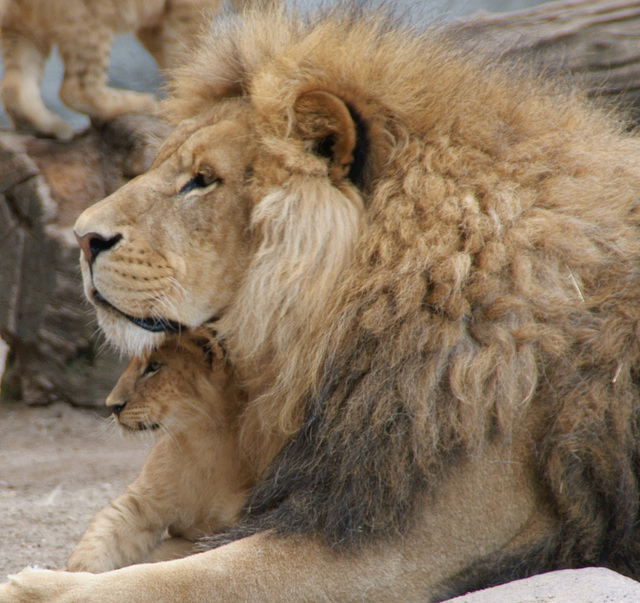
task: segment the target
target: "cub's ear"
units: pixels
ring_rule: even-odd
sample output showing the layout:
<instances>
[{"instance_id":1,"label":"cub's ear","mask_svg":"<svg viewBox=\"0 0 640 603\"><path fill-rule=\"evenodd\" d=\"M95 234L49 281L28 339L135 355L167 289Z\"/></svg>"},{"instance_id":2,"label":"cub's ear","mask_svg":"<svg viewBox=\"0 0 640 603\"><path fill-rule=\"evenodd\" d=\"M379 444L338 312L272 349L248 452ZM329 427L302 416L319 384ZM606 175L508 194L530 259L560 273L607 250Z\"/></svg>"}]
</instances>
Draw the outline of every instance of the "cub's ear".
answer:
<instances>
[{"instance_id":1,"label":"cub's ear","mask_svg":"<svg viewBox=\"0 0 640 603\"><path fill-rule=\"evenodd\" d=\"M210 366L213 366L215 360L223 360L225 355L223 349L215 337L215 333L206 328L206 325L193 330L189 335L189 340L201 349L205 356Z\"/></svg>"},{"instance_id":2,"label":"cub's ear","mask_svg":"<svg viewBox=\"0 0 640 603\"><path fill-rule=\"evenodd\" d=\"M312 152L329 160L329 177L336 182L348 176L354 161L354 153L357 142L357 128L351 113L345 102L333 94L323 91L312 91L301 94L298 98L294 106L298 130L301 136L312 143Z\"/></svg>"}]
</instances>

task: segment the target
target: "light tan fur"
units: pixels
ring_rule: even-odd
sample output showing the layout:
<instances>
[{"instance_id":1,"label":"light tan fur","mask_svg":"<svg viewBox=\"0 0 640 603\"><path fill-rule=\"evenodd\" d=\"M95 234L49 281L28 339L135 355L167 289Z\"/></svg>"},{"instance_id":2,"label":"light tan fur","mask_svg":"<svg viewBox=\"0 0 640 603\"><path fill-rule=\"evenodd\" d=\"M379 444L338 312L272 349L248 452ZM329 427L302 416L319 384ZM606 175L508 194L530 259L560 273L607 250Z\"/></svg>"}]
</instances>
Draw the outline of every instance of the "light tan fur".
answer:
<instances>
[{"instance_id":1,"label":"light tan fur","mask_svg":"<svg viewBox=\"0 0 640 603\"><path fill-rule=\"evenodd\" d=\"M170 341L157 350L132 358L107 400L119 426L129 433L156 431L160 436L137 477L125 492L97 514L69 559L66 569L74 571L104 572L147 560L160 560L184 556L197 550L196 540L235 525L252 483L248 465L240 453L237 434L237 417L242 408L241 396L232 392L224 364L211 337L201 330Z\"/></svg>"},{"instance_id":2,"label":"light tan fur","mask_svg":"<svg viewBox=\"0 0 640 603\"><path fill-rule=\"evenodd\" d=\"M109 88L107 72L114 35L133 31L163 70L173 66L204 30L211 16L224 0L4 0L0 10L0 42L2 50L3 75L0 87L0 96L7 114L18 129L67 140L74 134L71 126L44 105L40 92L44 66L53 47L57 45L64 67L60 96L67 107L98 120L108 120L128 112L152 112L156 109L153 95ZM238 10L253 2L245 0L231 0Z\"/></svg>"},{"instance_id":3,"label":"light tan fur","mask_svg":"<svg viewBox=\"0 0 640 603\"><path fill-rule=\"evenodd\" d=\"M212 550L180 560L140 565L98 575L24 571L0 590L0 603L47 601L155 602L218 601L438 601L453 592L554 568L600 564L640 576L639 492L640 424L640 142L620 119L557 87L476 51L467 54L445 28L420 31L385 16L343 6L308 19L279 10L220 25L175 77L165 111L176 127L162 147L150 171L84 212L76 223L86 295L96 307L101 328L111 342L135 354L162 344L169 333L212 320L249 399L240 421L240 446L259 478L236 528L211 542Z\"/></svg>"}]
</instances>

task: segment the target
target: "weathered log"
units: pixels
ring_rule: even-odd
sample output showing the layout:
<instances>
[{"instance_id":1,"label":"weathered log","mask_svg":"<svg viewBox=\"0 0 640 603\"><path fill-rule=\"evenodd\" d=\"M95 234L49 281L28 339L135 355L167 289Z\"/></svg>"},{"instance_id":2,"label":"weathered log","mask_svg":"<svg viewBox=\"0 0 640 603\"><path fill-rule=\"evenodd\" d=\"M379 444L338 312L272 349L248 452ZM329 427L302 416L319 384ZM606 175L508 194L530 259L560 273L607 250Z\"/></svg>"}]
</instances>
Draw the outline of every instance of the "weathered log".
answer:
<instances>
[{"instance_id":1,"label":"weathered log","mask_svg":"<svg viewBox=\"0 0 640 603\"><path fill-rule=\"evenodd\" d=\"M161 130L161 124L149 118L129 116L82 133L69 142L41 140L10 133L0 134L0 335L10 346L8 369L4 380L3 395L19 397L30 403L45 403L62 399L77 405L101 406L122 369L123 361L118 354L101 344L92 312L84 300L78 261L79 251L72 230L75 219L83 209L107 195L148 167L150 156L139 130Z\"/></svg>"},{"instance_id":2,"label":"weathered log","mask_svg":"<svg viewBox=\"0 0 640 603\"><path fill-rule=\"evenodd\" d=\"M525 55L536 60L548 70L570 76L572 82L585 88L591 95L611 98L634 109L633 114L638 117L640 109L640 2L621 0L566 0L544 4L530 9L504 14L490 14L481 11L452 23L451 27L457 29L460 35L471 42L480 41L484 44L489 40L507 55Z\"/></svg>"}]
</instances>

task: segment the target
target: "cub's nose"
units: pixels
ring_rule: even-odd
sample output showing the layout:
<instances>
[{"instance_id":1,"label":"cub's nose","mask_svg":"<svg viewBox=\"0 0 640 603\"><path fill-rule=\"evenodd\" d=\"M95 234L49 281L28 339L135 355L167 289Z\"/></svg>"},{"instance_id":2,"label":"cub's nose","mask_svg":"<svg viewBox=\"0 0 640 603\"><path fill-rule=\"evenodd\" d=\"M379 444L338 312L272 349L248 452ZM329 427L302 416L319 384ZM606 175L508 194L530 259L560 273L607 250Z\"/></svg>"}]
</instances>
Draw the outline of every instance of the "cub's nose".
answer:
<instances>
[{"instance_id":1,"label":"cub's nose","mask_svg":"<svg viewBox=\"0 0 640 603\"><path fill-rule=\"evenodd\" d=\"M123 236L119 234L109 238L106 238L99 234L94 232L90 232L80 237L77 233L74 233L84 256L88 263L91 265L98 255L100 253L113 247Z\"/></svg>"},{"instance_id":2,"label":"cub's nose","mask_svg":"<svg viewBox=\"0 0 640 603\"><path fill-rule=\"evenodd\" d=\"M126 402L121 402L123 403L109 404L107 403L111 411L115 416L119 416L119 415L126 405Z\"/></svg>"}]
</instances>

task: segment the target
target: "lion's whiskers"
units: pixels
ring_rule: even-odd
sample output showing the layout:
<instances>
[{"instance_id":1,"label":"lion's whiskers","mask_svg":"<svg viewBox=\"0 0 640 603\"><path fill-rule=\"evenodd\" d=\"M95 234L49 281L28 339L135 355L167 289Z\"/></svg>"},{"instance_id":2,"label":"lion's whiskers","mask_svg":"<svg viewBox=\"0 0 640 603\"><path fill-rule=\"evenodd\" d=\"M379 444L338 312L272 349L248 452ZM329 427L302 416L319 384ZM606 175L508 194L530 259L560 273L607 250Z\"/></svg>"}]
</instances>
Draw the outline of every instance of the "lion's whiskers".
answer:
<instances>
[{"instance_id":1,"label":"lion's whiskers","mask_svg":"<svg viewBox=\"0 0 640 603\"><path fill-rule=\"evenodd\" d=\"M179 308L184 305L184 290L179 284L174 277L168 277L165 282L169 285L168 290L162 290L152 297L150 301L150 305L151 317L160 321L165 320L169 317L173 319L179 319L180 313Z\"/></svg>"}]
</instances>

